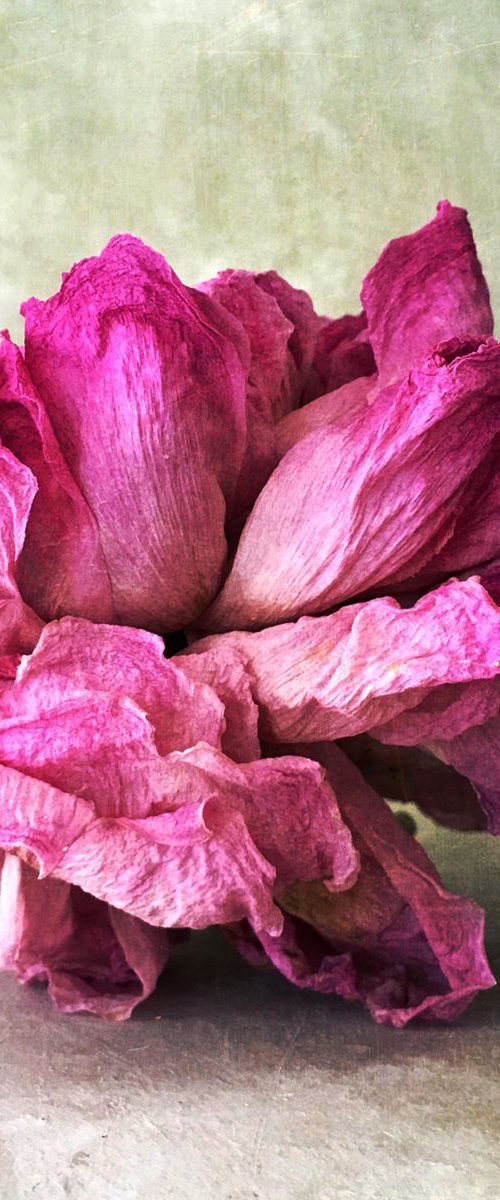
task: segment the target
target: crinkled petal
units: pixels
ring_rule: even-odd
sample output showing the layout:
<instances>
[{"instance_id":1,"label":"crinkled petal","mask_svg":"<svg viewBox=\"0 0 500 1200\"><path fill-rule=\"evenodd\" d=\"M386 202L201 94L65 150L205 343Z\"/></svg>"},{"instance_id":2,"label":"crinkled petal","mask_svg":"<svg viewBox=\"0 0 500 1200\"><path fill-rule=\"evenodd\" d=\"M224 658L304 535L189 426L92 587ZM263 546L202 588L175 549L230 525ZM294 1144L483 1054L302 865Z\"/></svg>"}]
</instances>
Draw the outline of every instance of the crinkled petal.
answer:
<instances>
[{"instance_id":1,"label":"crinkled petal","mask_svg":"<svg viewBox=\"0 0 500 1200\"><path fill-rule=\"evenodd\" d=\"M258 935L267 956L293 982L325 992L332 992L363 1002L378 1022L402 1028L413 1017L450 1020L460 1015L480 989L492 987L495 981L487 964L483 943L483 913L473 902L448 894L421 846L401 828L386 805L335 745L313 748L327 769L343 814L352 831L362 864L358 882L349 890L333 896L320 884L300 884L284 890L279 901L288 914L282 936Z\"/></svg>"},{"instance_id":2,"label":"crinkled petal","mask_svg":"<svg viewBox=\"0 0 500 1200\"><path fill-rule=\"evenodd\" d=\"M275 271L268 271L254 275L258 286L276 301L285 317L292 325L292 332L289 338L289 347L297 368L297 381L294 402L298 403L309 374L314 355L318 332L324 321L316 314L310 297L306 292L293 286Z\"/></svg>"},{"instance_id":3,"label":"crinkled petal","mask_svg":"<svg viewBox=\"0 0 500 1200\"><path fill-rule=\"evenodd\" d=\"M156 745L161 754L185 749L201 740L219 747L225 722L223 705L209 685L210 680L194 670L190 672L191 677L174 662L165 658L163 641L152 633L127 627L97 626L88 621L68 617L45 628L33 654L23 660L15 688L0 704L0 718L19 713L21 704L27 714L38 716L55 705L63 705L82 690L92 693L103 693L120 701L126 696L143 711L154 729Z\"/></svg>"},{"instance_id":4,"label":"crinkled petal","mask_svg":"<svg viewBox=\"0 0 500 1200\"><path fill-rule=\"evenodd\" d=\"M457 517L475 471L487 460L500 424L500 343L489 341L446 344L402 385L387 388L344 430L326 426L299 442L286 454L261 494L245 526L229 577L219 596L202 619L204 629L255 628L302 615L323 612L349 598L372 590L404 585L447 545L457 526Z\"/></svg>"},{"instance_id":5,"label":"crinkled petal","mask_svg":"<svg viewBox=\"0 0 500 1200\"><path fill-rule=\"evenodd\" d=\"M452 738L439 737L432 733L427 744L430 750L468 779L473 786L485 814L489 832L495 835L500 835L500 715L495 715L480 724L474 724Z\"/></svg>"},{"instance_id":6,"label":"crinkled petal","mask_svg":"<svg viewBox=\"0 0 500 1200\"><path fill-rule=\"evenodd\" d=\"M261 754L258 727L259 711L252 693L252 678L237 648L227 645L222 656L215 645L213 650L208 649L202 654L184 654L176 656L175 665L188 679L210 686L224 706L225 727L222 733L221 742L222 749L234 762L246 762L259 759ZM192 742L199 740L212 741L200 734L200 738L192 738Z\"/></svg>"},{"instance_id":7,"label":"crinkled petal","mask_svg":"<svg viewBox=\"0 0 500 1200\"><path fill-rule=\"evenodd\" d=\"M161 699L161 672L154 635L99 627L103 646L90 635L87 622L71 618L49 628L36 658L24 660L17 679L3 691L0 715L0 848L20 853L45 876L53 875L150 924L200 927L249 917L256 927L279 931L282 919L273 901L274 886L298 878L323 878L333 887L345 887L356 872L357 860L330 789L324 785L322 769L297 758L280 762L233 763L219 750L201 741L194 747L161 755L155 743L154 726L137 700L143 700L153 720ZM170 669L193 697L205 687L185 678L177 666L164 662L166 702ZM120 644L125 648L112 693L110 676ZM70 670L81 645L81 667Z\"/></svg>"},{"instance_id":8,"label":"crinkled petal","mask_svg":"<svg viewBox=\"0 0 500 1200\"><path fill-rule=\"evenodd\" d=\"M22 308L26 318L26 357L28 368L47 411L66 462L96 520L112 592L115 620L162 631L180 627L200 613L217 589L227 553L224 532L226 504L232 500L245 446L245 371L236 345L228 334L228 316L221 307L182 285L163 258L130 236L113 238L99 258L85 260L64 277L60 292L46 303L30 299Z\"/></svg>"},{"instance_id":9,"label":"crinkled petal","mask_svg":"<svg viewBox=\"0 0 500 1200\"><path fill-rule=\"evenodd\" d=\"M387 799L415 805L435 822L448 828L464 831L483 831L486 827L486 819L472 784L464 776L421 746L384 745L366 733L350 738L343 739L338 743L346 754L358 767L366 781L380 794Z\"/></svg>"},{"instance_id":10,"label":"crinkled petal","mask_svg":"<svg viewBox=\"0 0 500 1200\"><path fill-rule=\"evenodd\" d=\"M356 316L348 314L340 318L331 319L327 317L321 318L315 345L313 361L303 395L303 403L307 403L324 394L339 389L361 376L373 375L376 369L372 348L368 339L366 314L362 312Z\"/></svg>"},{"instance_id":11,"label":"crinkled petal","mask_svg":"<svg viewBox=\"0 0 500 1200\"><path fill-rule=\"evenodd\" d=\"M357 872L357 858L330 791L316 765L293 758L289 764L259 763L238 767L215 750L201 746L160 760L154 782L149 781L149 814L138 818L127 816L127 803L123 802L123 815L99 817L95 804L7 766L0 767L0 800L2 808L1 846L7 851L15 850L46 875L80 886L85 892L154 925L198 928L249 918L254 928L280 933L282 917L273 902L273 890L295 879L325 879L331 889L347 887Z\"/></svg>"},{"instance_id":12,"label":"crinkled petal","mask_svg":"<svg viewBox=\"0 0 500 1200\"><path fill-rule=\"evenodd\" d=\"M168 958L168 936L165 931L151 926L116 910L60 880L52 878L38 879L34 871L13 854L6 854L0 876L0 968L14 971L20 982L47 982L50 996L59 1010L66 1013L84 1011L112 1020L128 1019L137 1004L151 994Z\"/></svg>"},{"instance_id":13,"label":"crinkled petal","mask_svg":"<svg viewBox=\"0 0 500 1200\"><path fill-rule=\"evenodd\" d=\"M222 665L227 655L239 654L251 678L252 694L261 712L261 735L269 741L283 742L334 739L369 731L382 740L405 744L404 728L409 728L408 744L424 740L423 729L448 729L448 736L498 711L500 695L500 610L476 578L462 581L452 580L421 598L412 608L404 608L390 597L349 605L326 617L312 617L253 633L235 633L205 638L191 645L186 656L210 654L211 670L217 657ZM175 660L181 665L185 655L178 655Z\"/></svg>"},{"instance_id":14,"label":"crinkled petal","mask_svg":"<svg viewBox=\"0 0 500 1200\"><path fill-rule=\"evenodd\" d=\"M37 483L37 490L30 510L26 533L17 568L16 577L23 597L45 621L69 612L96 620L111 620L113 613L111 591L96 523L61 454L47 415L31 381L20 350L4 335L0 340L0 437L4 445L32 471Z\"/></svg>"},{"instance_id":15,"label":"crinkled petal","mask_svg":"<svg viewBox=\"0 0 500 1200\"><path fill-rule=\"evenodd\" d=\"M442 200L433 220L416 232L390 241L362 285L361 298L368 322L368 336L373 347L382 385L400 379L442 341L452 337L485 336L494 332L488 290L477 255L466 211Z\"/></svg>"},{"instance_id":16,"label":"crinkled petal","mask_svg":"<svg viewBox=\"0 0 500 1200\"><path fill-rule=\"evenodd\" d=\"M247 384L247 443L233 507L240 520L240 526L276 464L275 425L296 403L298 384L298 369L288 344L295 327L285 316L277 300L259 285L256 275L243 270L227 270L198 286L241 323L249 339L250 357Z\"/></svg>"},{"instance_id":17,"label":"crinkled petal","mask_svg":"<svg viewBox=\"0 0 500 1200\"><path fill-rule=\"evenodd\" d=\"M23 547L29 515L37 489L36 481L29 468L20 463L8 449L0 447L0 650L3 656L9 657L33 648L43 627L43 622L24 602L20 594L17 582L17 566Z\"/></svg>"}]
</instances>

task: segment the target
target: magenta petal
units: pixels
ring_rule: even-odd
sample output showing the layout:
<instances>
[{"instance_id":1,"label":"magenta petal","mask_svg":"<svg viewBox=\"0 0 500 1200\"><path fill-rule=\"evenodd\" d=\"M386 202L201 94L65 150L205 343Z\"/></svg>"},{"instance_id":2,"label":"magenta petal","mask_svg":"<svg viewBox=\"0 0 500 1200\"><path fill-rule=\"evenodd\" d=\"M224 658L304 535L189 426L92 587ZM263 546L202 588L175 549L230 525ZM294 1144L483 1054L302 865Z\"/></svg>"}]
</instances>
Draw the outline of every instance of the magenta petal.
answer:
<instances>
[{"instance_id":1,"label":"magenta petal","mask_svg":"<svg viewBox=\"0 0 500 1200\"><path fill-rule=\"evenodd\" d=\"M37 879L35 872L12 854L6 854L0 875L0 968L13 971L21 982L47 982L49 993L57 1008L63 1012L86 1011L111 1020L123 1020L129 1017L137 1004L151 994L168 957L168 937L165 931L153 927L115 910L57 879Z\"/></svg>"},{"instance_id":2,"label":"magenta petal","mask_svg":"<svg viewBox=\"0 0 500 1200\"><path fill-rule=\"evenodd\" d=\"M324 320L316 315L310 296L303 290L294 287L275 271L268 271L257 274L255 278L260 288L276 301L285 317L292 324L292 332L289 339L289 347L297 368L297 381L295 401L297 403L308 378L315 351L318 332Z\"/></svg>"},{"instance_id":3,"label":"magenta petal","mask_svg":"<svg viewBox=\"0 0 500 1200\"><path fill-rule=\"evenodd\" d=\"M336 746L313 749L326 767L343 815L351 829L361 860L361 872L354 888L333 896L319 885L298 885L283 894L281 903L289 915L279 938L259 934L259 940L271 961L296 984L362 1001L378 1022L401 1028L414 1017L449 1020L459 1016L479 990L494 985L483 948L483 913L473 902L449 894L443 887L436 872L421 846L400 827L388 808Z\"/></svg>"},{"instance_id":4,"label":"magenta petal","mask_svg":"<svg viewBox=\"0 0 500 1200\"><path fill-rule=\"evenodd\" d=\"M8 658L21 652L31 650L36 643L44 622L22 601L17 583L17 566L23 547L29 515L37 489L36 481L31 471L19 462L8 449L0 447L0 652Z\"/></svg>"},{"instance_id":5,"label":"magenta petal","mask_svg":"<svg viewBox=\"0 0 500 1200\"><path fill-rule=\"evenodd\" d=\"M217 688L213 664L218 658L220 674L236 652L250 675L253 696L261 712L261 736L272 742L313 741L350 737L368 730L383 740L412 744L431 736L430 728L456 732L497 712L500 698L500 610L476 578L463 581L453 580L421 598L412 608L403 608L393 599L383 598L345 607L328 616L307 618L254 633L234 633L202 639L190 647L189 656L210 654L212 677Z\"/></svg>"},{"instance_id":6,"label":"magenta petal","mask_svg":"<svg viewBox=\"0 0 500 1200\"><path fill-rule=\"evenodd\" d=\"M488 461L494 439L500 430L500 344L490 341L445 345L401 386L385 388L344 430L329 425L308 436L288 451L262 492L245 526L231 572L218 598L202 619L205 629L252 628L326 610L357 594L402 586L434 558L436 579L440 579L439 554L455 533L458 516L475 472Z\"/></svg>"},{"instance_id":7,"label":"magenta petal","mask_svg":"<svg viewBox=\"0 0 500 1200\"><path fill-rule=\"evenodd\" d=\"M429 749L467 778L473 786L479 801L485 813L489 832L500 837L500 716L497 714L480 724L474 724L454 737L450 738L436 736L436 732L431 733L427 744Z\"/></svg>"},{"instance_id":8,"label":"magenta petal","mask_svg":"<svg viewBox=\"0 0 500 1200\"><path fill-rule=\"evenodd\" d=\"M217 589L226 556L224 529L226 506L233 498L245 446L245 375L238 349L229 336L227 314L206 297L184 287L164 260L133 237L114 237L99 258L84 260L65 277L59 294L46 302L31 300L22 307L26 318L26 357L29 371L42 398L67 463L96 520L112 591L116 620L163 631L181 626L202 611Z\"/></svg>"},{"instance_id":9,"label":"magenta petal","mask_svg":"<svg viewBox=\"0 0 500 1200\"><path fill-rule=\"evenodd\" d=\"M112 596L95 521L62 457L47 415L31 381L20 351L7 337L0 338L0 439L33 473L37 486L28 521L25 539L16 574L23 597L40 616L48 620L68 612L98 620L111 620L113 613Z\"/></svg>"},{"instance_id":10,"label":"magenta petal","mask_svg":"<svg viewBox=\"0 0 500 1200\"><path fill-rule=\"evenodd\" d=\"M253 274L242 270L226 270L215 278L199 285L204 292L219 303L240 321L249 339L250 357L247 384L247 443L233 507L242 523L276 464L274 429L277 421L293 406L297 385L297 369L288 343L295 327L286 318L276 300L259 286Z\"/></svg>"},{"instance_id":11,"label":"magenta petal","mask_svg":"<svg viewBox=\"0 0 500 1200\"><path fill-rule=\"evenodd\" d=\"M216 646L202 654L178 654L175 659L175 666L193 681L210 685L224 706L224 728L221 739L222 750L235 762L247 762L259 759L261 754L258 727L259 711L252 694L252 679L238 650L227 645L222 656ZM212 740L199 737L191 740Z\"/></svg>"},{"instance_id":12,"label":"magenta petal","mask_svg":"<svg viewBox=\"0 0 500 1200\"><path fill-rule=\"evenodd\" d=\"M448 828L465 831L485 831L486 819L477 796L471 783L455 769L421 746L384 745L365 733L356 737L344 739L339 743L347 756L360 770L366 781L381 795L388 799L402 803L413 803L434 821Z\"/></svg>"},{"instance_id":13,"label":"magenta petal","mask_svg":"<svg viewBox=\"0 0 500 1200\"><path fill-rule=\"evenodd\" d=\"M374 352L382 385L400 379L442 341L452 337L485 336L494 332L488 290L477 255L466 211L443 201L438 205L436 218L416 232L390 241L365 279L361 291L361 299L368 319L368 333Z\"/></svg>"},{"instance_id":14,"label":"magenta petal","mask_svg":"<svg viewBox=\"0 0 500 1200\"><path fill-rule=\"evenodd\" d=\"M307 403L324 394L341 388L359 377L373 375L376 370L376 365L368 338L366 314L362 312L355 316L349 314L337 319L322 318L316 340L313 360L308 381L304 390L303 403Z\"/></svg>"}]
</instances>

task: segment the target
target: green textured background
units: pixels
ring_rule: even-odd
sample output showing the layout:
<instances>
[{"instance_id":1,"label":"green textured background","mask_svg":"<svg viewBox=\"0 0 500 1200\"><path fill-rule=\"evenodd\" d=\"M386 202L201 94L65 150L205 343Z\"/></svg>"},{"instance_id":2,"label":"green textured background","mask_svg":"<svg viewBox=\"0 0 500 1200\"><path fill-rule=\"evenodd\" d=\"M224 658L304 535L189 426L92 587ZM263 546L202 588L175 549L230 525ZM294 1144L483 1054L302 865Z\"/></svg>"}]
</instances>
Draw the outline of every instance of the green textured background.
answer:
<instances>
[{"instance_id":1,"label":"green textured background","mask_svg":"<svg viewBox=\"0 0 500 1200\"><path fill-rule=\"evenodd\" d=\"M78 258L98 251L112 233L129 229L163 251L183 278L192 283L225 266L274 267L310 291L319 309L335 314L356 307L361 278L389 237L412 229L432 217L436 201L444 196L468 208L494 299L500 300L500 274L497 269L500 156L498 113L500 30L500 0L196 0L103 0L2 0L1 5L1 150L0 229L1 241L0 322L19 335L18 303L29 294L46 295L57 288L60 272Z\"/></svg>"}]
</instances>

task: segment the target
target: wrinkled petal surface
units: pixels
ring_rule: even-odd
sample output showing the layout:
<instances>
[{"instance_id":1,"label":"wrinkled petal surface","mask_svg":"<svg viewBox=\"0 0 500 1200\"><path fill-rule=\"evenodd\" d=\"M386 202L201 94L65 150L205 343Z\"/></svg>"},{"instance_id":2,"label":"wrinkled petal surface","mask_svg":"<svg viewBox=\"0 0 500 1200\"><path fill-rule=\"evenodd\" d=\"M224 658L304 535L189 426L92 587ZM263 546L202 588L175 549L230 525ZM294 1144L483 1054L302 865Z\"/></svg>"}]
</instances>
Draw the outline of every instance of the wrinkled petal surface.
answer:
<instances>
[{"instance_id":1,"label":"wrinkled petal surface","mask_svg":"<svg viewBox=\"0 0 500 1200\"><path fill-rule=\"evenodd\" d=\"M436 217L417 232L390 241L363 282L360 297L367 317L369 338L374 351L382 385L402 378L413 367L435 349L438 343L453 337L484 336L494 332L488 290L477 255L466 211L443 201L438 205Z\"/></svg>"},{"instance_id":2,"label":"wrinkled petal surface","mask_svg":"<svg viewBox=\"0 0 500 1200\"><path fill-rule=\"evenodd\" d=\"M337 319L321 318L315 345L313 360L303 395L303 403L307 403L324 394L339 389L361 376L372 375L377 370L371 345L368 338L366 314L362 312L356 316L348 314Z\"/></svg>"},{"instance_id":3,"label":"wrinkled petal surface","mask_svg":"<svg viewBox=\"0 0 500 1200\"><path fill-rule=\"evenodd\" d=\"M14 971L20 982L47 982L50 996L58 1009L66 1013L86 1011L110 1020L123 1020L128 1018L138 1003L152 993L168 958L168 936L166 932L113 909L70 885L54 878L38 879L34 871L13 854L6 854L0 873L0 968Z\"/></svg>"},{"instance_id":4,"label":"wrinkled petal surface","mask_svg":"<svg viewBox=\"0 0 500 1200\"><path fill-rule=\"evenodd\" d=\"M451 1020L459 1016L480 989L491 987L495 982L487 964L483 944L483 913L473 902L448 894L421 846L402 829L387 807L337 747L313 748L327 768L343 814L352 831L361 861L361 871L355 887L338 895L329 894L321 884L299 884L285 890L279 899L287 915L283 932L278 938L261 934L258 939L268 957L294 984L362 1001L377 1021L400 1028L416 1017Z\"/></svg>"},{"instance_id":5,"label":"wrinkled petal surface","mask_svg":"<svg viewBox=\"0 0 500 1200\"><path fill-rule=\"evenodd\" d=\"M218 657L222 674L225 658L238 652L251 678L252 693L261 713L261 735L270 742L311 741L349 737L369 731L381 740L410 745L432 736L430 730L457 733L497 712L500 700L500 610L476 578L462 581L452 580L421 598L412 608L402 608L396 600L386 597L344 607L329 616L306 618L255 633L236 633L204 638L190 647L187 656L210 654L211 667ZM182 664L186 656L178 655L175 661Z\"/></svg>"},{"instance_id":6,"label":"wrinkled petal surface","mask_svg":"<svg viewBox=\"0 0 500 1200\"><path fill-rule=\"evenodd\" d=\"M7 657L30 650L34 647L43 626L41 619L25 604L20 594L16 578L17 566L22 550L31 508L36 492L36 481L31 471L17 460L8 449L0 447L0 653Z\"/></svg>"},{"instance_id":7,"label":"wrinkled petal surface","mask_svg":"<svg viewBox=\"0 0 500 1200\"><path fill-rule=\"evenodd\" d=\"M202 619L205 629L254 628L303 615L321 612L370 589L400 588L434 559L436 580L440 580L439 553L454 535L462 503L481 464L489 464L493 440L500 430L500 343L489 341L446 344L402 385L384 389L366 409L343 430L329 425L304 438L285 455L261 494L245 526L229 577L219 597Z\"/></svg>"},{"instance_id":8,"label":"wrinkled petal surface","mask_svg":"<svg viewBox=\"0 0 500 1200\"><path fill-rule=\"evenodd\" d=\"M224 531L226 504L232 500L245 448L245 373L238 349L228 333L227 313L208 298L184 287L163 259L136 239L123 236L112 239L99 258L85 260L64 277L60 292L46 303L31 299L23 307L26 323L26 357L28 368L45 406L67 464L95 518L112 591L115 621L163 631L178 627L197 616L217 590L226 555Z\"/></svg>"},{"instance_id":9,"label":"wrinkled petal surface","mask_svg":"<svg viewBox=\"0 0 500 1200\"><path fill-rule=\"evenodd\" d=\"M23 597L45 621L70 612L97 621L111 620L113 613L112 596L96 523L62 456L46 413L34 387L19 349L3 335L0 339L0 440L31 471L37 484L27 523L25 540L20 553L16 576Z\"/></svg>"}]
</instances>

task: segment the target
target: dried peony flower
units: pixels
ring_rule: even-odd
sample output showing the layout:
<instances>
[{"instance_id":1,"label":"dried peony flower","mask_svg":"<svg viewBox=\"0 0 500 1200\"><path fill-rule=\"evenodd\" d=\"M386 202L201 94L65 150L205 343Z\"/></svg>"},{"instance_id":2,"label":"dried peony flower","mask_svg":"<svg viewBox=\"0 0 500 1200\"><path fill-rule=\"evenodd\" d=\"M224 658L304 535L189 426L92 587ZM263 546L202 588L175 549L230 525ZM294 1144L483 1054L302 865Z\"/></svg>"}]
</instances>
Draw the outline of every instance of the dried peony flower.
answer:
<instances>
[{"instance_id":1,"label":"dried peony flower","mask_svg":"<svg viewBox=\"0 0 500 1200\"><path fill-rule=\"evenodd\" d=\"M44 980L57 1007L122 1020L152 991L168 957L168 930L221 925L251 962L272 963L295 983L363 1002L376 1019L399 1027L414 1017L453 1019L478 991L494 983L483 950L483 915L474 902L447 894L428 858L381 797L412 800L434 819L455 828L500 830L500 769L497 728L500 718L500 344L494 340L489 297L465 212L444 202L427 227L390 243L361 286L362 313L332 319L316 315L310 298L276 274L229 270L193 289L184 286L161 256L130 236L114 237L100 256L75 265L52 300L27 302L24 354L4 334L0 344L0 856L0 963L24 981Z\"/></svg>"}]
</instances>

